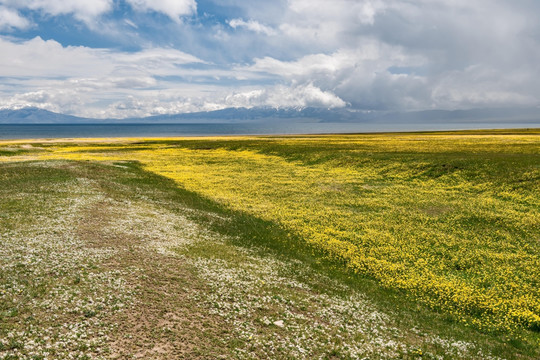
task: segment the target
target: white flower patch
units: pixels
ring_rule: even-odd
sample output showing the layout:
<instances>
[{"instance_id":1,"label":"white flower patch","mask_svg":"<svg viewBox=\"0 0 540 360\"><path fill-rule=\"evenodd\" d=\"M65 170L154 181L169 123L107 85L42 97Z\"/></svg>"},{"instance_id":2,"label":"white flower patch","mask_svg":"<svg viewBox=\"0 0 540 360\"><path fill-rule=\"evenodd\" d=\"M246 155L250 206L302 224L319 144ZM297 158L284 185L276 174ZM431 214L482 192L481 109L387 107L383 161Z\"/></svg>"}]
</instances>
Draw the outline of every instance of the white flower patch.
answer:
<instances>
[{"instance_id":1,"label":"white flower patch","mask_svg":"<svg viewBox=\"0 0 540 360\"><path fill-rule=\"evenodd\" d=\"M426 342L438 345L444 349L446 354L451 356L453 358L470 358L472 354L476 354L477 357L488 360L500 360L504 359L499 357L483 354L476 344L469 342L463 341L459 341L448 339L435 335L430 335L426 340Z\"/></svg>"},{"instance_id":2,"label":"white flower patch","mask_svg":"<svg viewBox=\"0 0 540 360\"><path fill-rule=\"evenodd\" d=\"M232 245L221 235L209 231L184 216L145 202L126 202L113 204L119 215L108 227L107 231L135 236L142 241L144 248L168 255L179 255L175 250L182 247L187 253L183 257L191 263L209 286L212 291L192 293L193 297L212 314L220 316L234 328L234 336L244 344L233 350L239 359L288 357L301 359L326 358L331 354L341 357L355 359L376 358L395 358L404 354L413 353L416 349L407 344L406 334L392 325L392 316L381 312L361 293L348 291L348 296L333 295L333 293L347 293L346 286L323 275L314 273L297 260L283 261L269 256L261 257L256 251ZM189 256L189 245L204 246L205 243L217 243L236 254L232 261L218 258L193 258ZM470 358L481 358L474 346L460 342L439 340L440 345L448 355ZM314 276L334 290L327 294L319 292L307 283L298 279Z\"/></svg>"},{"instance_id":3,"label":"white flower patch","mask_svg":"<svg viewBox=\"0 0 540 360\"><path fill-rule=\"evenodd\" d=\"M14 228L0 233L0 266L1 270L0 301L6 310L3 316L21 319L10 333L0 333L0 359L11 358L30 359L34 358L97 359L106 359L108 335L114 325L106 322L112 314L130 305L134 291L126 284L121 271L104 271L99 269L99 263L115 255L115 250L107 248L89 248L76 234L77 225L81 218L81 212L104 198L86 179L78 179L66 185L45 185L37 191L17 198L21 200L28 196L33 196L34 207L29 207L26 213L15 213L8 219ZM46 166L40 163L31 166ZM47 166L59 166L55 163Z\"/></svg>"},{"instance_id":4,"label":"white flower patch","mask_svg":"<svg viewBox=\"0 0 540 360\"><path fill-rule=\"evenodd\" d=\"M127 236L134 237L142 242L142 247L148 250L155 251L164 255L174 255L174 249L190 244L196 241L206 240L216 237L209 230L205 229L193 221L182 215L156 206L148 202L123 201L113 203L113 212L119 215L114 220L105 227L104 232L112 234L123 234Z\"/></svg>"},{"instance_id":5,"label":"white flower patch","mask_svg":"<svg viewBox=\"0 0 540 360\"><path fill-rule=\"evenodd\" d=\"M247 344L245 348L236 349L236 355L240 358L271 358L285 354L290 358L309 359L316 357L327 358L329 351L338 351L340 356L359 359L375 355L389 357L394 357L407 348L399 339L399 331L391 326L388 316L378 311L366 298L359 294L344 298L334 295L321 294L314 290L306 283L297 280L295 276L288 276L291 264L280 260L257 256L254 252L239 248L235 248L241 258L246 260L239 264L233 264L221 259L197 259L193 261L200 274L210 285L212 292L208 294L197 294L212 313L221 316L234 326L236 336ZM324 280L338 289L341 285L328 278Z\"/></svg>"}]
</instances>

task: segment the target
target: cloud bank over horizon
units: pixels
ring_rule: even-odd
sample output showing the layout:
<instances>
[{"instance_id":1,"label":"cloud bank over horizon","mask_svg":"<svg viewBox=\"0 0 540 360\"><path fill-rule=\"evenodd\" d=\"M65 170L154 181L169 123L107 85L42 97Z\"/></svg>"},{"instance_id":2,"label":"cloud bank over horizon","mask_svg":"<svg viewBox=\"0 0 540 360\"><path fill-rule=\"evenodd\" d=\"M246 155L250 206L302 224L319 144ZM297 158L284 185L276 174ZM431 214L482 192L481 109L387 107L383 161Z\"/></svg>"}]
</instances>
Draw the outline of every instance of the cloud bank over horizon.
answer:
<instances>
[{"instance_id":1,"label":"cloud bank over horizon","mask_svg":"<svg viewBox=\"0 0 540 360\"><path fill-rule=\"evenodd\" d=\"M68 2L57 0L0 0L0 109L38 108L85 117L116 118L215 110L231 107L313 107L400 111L436 109L464 109L488 107L536 107L540 105L540 2L528 0L518 2L507 0L420 0L413 2L402 0L287 0L269 1L209 0L73 0Z\"/></svg>"}]
</instances>

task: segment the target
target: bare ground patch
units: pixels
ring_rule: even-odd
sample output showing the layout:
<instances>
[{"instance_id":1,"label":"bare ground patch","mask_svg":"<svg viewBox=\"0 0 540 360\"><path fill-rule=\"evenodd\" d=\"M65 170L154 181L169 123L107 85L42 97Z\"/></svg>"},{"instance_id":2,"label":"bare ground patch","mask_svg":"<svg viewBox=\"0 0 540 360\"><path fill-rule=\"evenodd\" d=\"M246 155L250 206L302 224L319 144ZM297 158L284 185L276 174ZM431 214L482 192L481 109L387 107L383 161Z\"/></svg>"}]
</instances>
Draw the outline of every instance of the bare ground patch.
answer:
<instances>
[{"instance_id":1,"label":"bare ground patch","mask_svg":"<svg viewBox=\"0 0 540 360\"><path fill-rule=\"evenodd\" d=\"M210 314L194 300L194 294L210 291L208 286L196 276L196 272L192 265L181 257L168 255L158 251L160 242L164 241L163 237L179 235L184 232L177 223L175 234L160 231L170 225L171 215L164 212L156 214L150 205L134 204L127 210L121 202L105 201L96 204L85 213L77 232L86 243L94 247L111 247L117 250L116 256L103 265L111 269L130 269L124 277L130 286L137 289L137 300L131 308L112 319L118 326L116 331L111 336L111 358L169 359L176 358L213 358L225 356L227 352L222 351L229 333L228 326L218 317ZM187 219L184 219L186 229L195 227ZM175 244L172 240L169 247Z\"/></svg>"}]
</instances>

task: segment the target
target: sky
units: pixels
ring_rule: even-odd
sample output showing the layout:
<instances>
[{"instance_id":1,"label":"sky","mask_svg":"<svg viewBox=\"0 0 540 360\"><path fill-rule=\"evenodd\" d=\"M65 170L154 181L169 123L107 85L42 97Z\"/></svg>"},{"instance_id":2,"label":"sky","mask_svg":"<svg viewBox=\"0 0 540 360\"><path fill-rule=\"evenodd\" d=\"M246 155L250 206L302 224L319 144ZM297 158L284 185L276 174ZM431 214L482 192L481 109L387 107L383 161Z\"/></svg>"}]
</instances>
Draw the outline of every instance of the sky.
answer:
<instances>
[{"instance_id":1,"label":"sky","mask_svg":"<svg viewBox=\"0 0 540 360\"><path fill-rule=\"evenodd\" d=\"M0 0L0 109L35 107L66 114L98 118L120 118L216 110L231 107L303 107L342 108L361 111L395 111L516 107L536 107L540 105L540 0L168 0Z\"/></svg>"}]
</instances>

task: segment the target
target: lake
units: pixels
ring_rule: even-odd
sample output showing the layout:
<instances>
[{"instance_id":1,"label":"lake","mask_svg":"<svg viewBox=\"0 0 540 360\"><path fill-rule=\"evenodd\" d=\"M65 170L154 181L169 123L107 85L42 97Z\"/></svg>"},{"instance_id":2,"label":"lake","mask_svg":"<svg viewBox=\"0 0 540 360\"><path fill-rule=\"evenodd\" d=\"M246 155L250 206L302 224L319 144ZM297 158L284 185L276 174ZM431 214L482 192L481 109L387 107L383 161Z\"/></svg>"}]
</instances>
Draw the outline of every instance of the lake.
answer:
<instances>
[{"instance_id":1,"label":"lake","mask_svg":"<svg viewBox=\"0 0 540 360\"><path fill-rule=\"evenodd\" d=\"M423 123L378 123L374 122L364 123L292 123L279 122L273 124L269 123L197 124L0 124L0 139L66 138L122 137L170 137L193 136L230 135L274 135L344 133L407 131L451 130L513 128L535 128L540 127L540 122L516 123L435 123L431 124Z\"/></svg>"}]
</instances>

